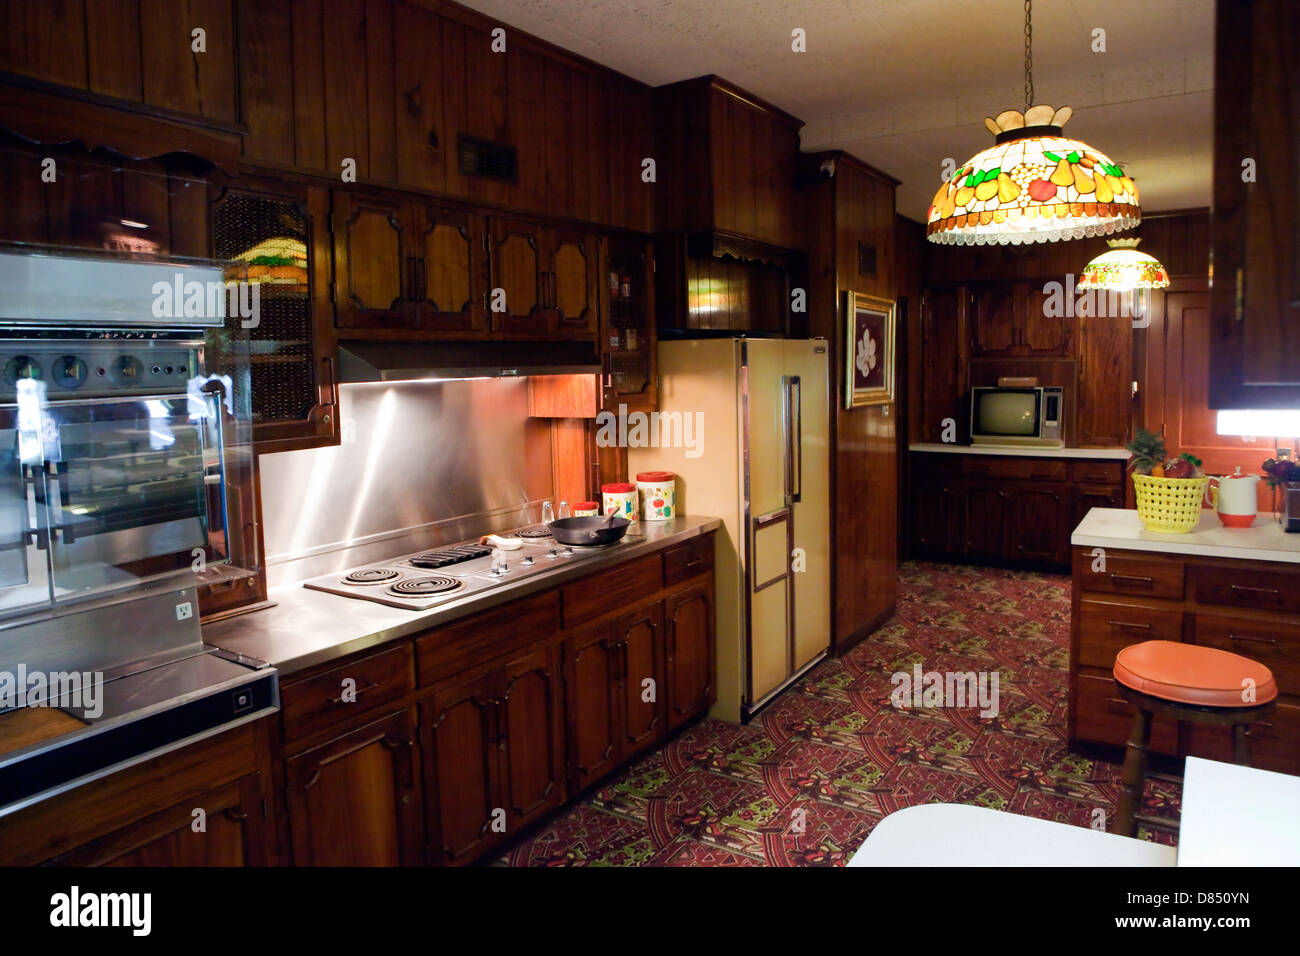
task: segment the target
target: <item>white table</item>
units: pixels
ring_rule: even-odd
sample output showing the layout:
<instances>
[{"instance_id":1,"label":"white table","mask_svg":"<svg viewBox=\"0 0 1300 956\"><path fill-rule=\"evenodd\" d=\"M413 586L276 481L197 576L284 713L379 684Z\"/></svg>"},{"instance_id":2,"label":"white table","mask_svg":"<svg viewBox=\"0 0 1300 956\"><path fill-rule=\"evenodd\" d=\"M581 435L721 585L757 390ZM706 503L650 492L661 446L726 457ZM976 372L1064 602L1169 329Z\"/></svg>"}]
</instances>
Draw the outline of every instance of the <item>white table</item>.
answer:
<instances>
[{"instance_id":1,"label":"white table","mask_svg":"<svg viewBox=\"0 0 1300 956\"><path fill-rule=\"evenodd\" d=\"M1300 866L1300 777L1188 756L1185 765L1179 839L1178 866Z\"/></svg>"},{"instance_id":2,"label":"white table","mask_svg":"<svg viewBox=\"0 0 1300 956\"><path fill-rule=\"evenodd\" d=\"M1102 866L1167 867L1176 865L1178 854L1174 848L1085 828L976 806L952 804L927 804L903 809L883 818L849 862L850 867L923 866Z\"/></svg>"}]
</instances>

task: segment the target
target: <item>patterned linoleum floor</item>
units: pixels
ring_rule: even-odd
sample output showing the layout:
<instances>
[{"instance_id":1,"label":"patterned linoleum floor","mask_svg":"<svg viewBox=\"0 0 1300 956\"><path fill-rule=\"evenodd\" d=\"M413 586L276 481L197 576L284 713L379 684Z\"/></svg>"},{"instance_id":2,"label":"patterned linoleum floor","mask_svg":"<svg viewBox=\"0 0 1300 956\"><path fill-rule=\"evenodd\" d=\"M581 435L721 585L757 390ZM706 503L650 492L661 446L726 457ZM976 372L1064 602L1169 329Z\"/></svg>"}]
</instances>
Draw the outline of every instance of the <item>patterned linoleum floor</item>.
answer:
<instances>
[{"instance_id":1,"label":"patterned linoleum floor","mask_svg":"<svg viewBox=\"0 0 1300 956\"><path fill-rule=\"evenodd\" d=\"M824 661L744 728L708 718L606 782L495 862L517 866L674 865L695 866L844 865L883 816L907 806L932 802L968 803L1087 827L1098 807L1112 820L1120 791L1120 767L1070 754L1066 742L1070 578L1066 576L911 562L901 566L897 615L841 659ZM891 674L912 671L918 662L924 671L999 672L1000 713L986 720L977 709L894 708ZM1182 786L1176 777L1148 777L1139 836L1175 843Z\"/></svg>"}]
</instances>

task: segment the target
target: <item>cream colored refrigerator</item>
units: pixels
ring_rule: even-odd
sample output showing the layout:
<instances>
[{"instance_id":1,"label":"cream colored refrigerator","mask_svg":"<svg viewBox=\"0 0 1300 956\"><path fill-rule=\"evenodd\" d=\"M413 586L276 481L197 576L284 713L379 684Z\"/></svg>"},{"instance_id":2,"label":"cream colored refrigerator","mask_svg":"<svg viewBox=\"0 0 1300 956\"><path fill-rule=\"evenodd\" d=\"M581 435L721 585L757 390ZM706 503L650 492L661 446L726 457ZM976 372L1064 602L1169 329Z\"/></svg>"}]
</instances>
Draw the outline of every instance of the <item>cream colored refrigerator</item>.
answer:
<instances>
[{"instance_id":1,"label":"cream colored refrigerator","mask_svg":"<svg viewBox=\"0 0 1300 956\"><path fill-rule=\"evenodd\" d=\"M718 700L711 714L734 723L748 719L827 653L830 638L829 467L829 412L828 346L825 340L731 338L667 341L659 343L660 427L647 430L651 436L668 438L656 447L629 447L630 471L665 469L678 474L678 514L719 516L724 524L717 537L716 578Z\"/></svg>"}]
</instances>

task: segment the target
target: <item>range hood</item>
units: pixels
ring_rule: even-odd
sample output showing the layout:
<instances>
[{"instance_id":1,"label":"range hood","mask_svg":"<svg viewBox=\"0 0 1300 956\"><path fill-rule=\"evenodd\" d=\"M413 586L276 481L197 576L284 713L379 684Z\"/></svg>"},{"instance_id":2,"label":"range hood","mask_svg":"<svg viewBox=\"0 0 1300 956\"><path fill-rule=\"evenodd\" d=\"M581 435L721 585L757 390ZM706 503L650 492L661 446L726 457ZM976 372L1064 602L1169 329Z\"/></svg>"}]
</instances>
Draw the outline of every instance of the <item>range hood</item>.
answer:
<instances>
[{"instance_id":1,"label":"range hood","mask_svg":"<svg viewBox=\"0 0 1300 956\"><path fill-rule=\"evenodd\" d=\"M395 341L343 341L339 343L339 381L343 384L437 379L599 373L600 365L594 341L435 342L399 340Z\"/></svg>"}]
</instances>

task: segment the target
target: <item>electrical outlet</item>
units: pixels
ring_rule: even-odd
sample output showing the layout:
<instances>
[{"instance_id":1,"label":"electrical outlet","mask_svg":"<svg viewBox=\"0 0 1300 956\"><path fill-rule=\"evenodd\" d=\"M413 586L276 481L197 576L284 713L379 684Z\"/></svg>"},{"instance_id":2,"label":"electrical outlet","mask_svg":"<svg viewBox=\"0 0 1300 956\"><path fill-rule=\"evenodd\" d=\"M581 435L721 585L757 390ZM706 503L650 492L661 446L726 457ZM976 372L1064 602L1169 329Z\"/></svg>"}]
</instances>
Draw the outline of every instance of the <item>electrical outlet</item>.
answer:
<instances>
[{"instance_id":1,"label":"electrical outlet","mask_svg":"<svg viewBox=\"0 0 1300 956\"><path fill-rule=\"evenodd\" d=\"M191 602L187 601L175 605L176 618L179 622L193 618L193 608Z\"/></svg>"}]
</instances>

